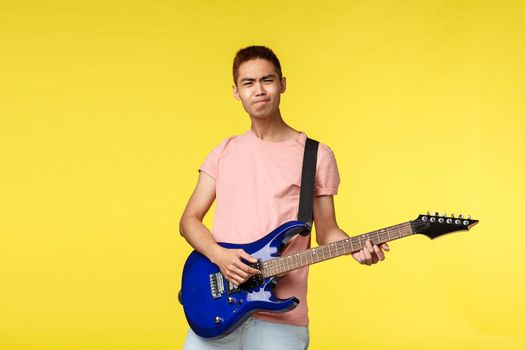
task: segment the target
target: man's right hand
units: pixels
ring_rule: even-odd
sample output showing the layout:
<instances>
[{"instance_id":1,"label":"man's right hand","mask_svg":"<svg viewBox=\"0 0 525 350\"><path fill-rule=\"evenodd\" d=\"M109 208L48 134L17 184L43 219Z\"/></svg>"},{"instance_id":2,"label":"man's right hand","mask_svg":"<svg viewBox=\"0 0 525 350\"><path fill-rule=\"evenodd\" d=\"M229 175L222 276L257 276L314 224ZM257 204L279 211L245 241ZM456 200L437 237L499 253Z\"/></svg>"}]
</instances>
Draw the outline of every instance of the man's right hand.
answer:
<instances>
[{"instance_id":1,"label":"man's right hand","mask_svg":"<svg viewBox=\"0 0 525 350\"><path fill-rule=\"evenodd\" d=\"M225 278L238 286L242 284L252 276L261 273L260 271L251 267L244 263L241 259L254 263L258 261L241 249L227 249L218 245L210 258L211 261L219 267L221 272Z\"/></svg>"}]
</instances>

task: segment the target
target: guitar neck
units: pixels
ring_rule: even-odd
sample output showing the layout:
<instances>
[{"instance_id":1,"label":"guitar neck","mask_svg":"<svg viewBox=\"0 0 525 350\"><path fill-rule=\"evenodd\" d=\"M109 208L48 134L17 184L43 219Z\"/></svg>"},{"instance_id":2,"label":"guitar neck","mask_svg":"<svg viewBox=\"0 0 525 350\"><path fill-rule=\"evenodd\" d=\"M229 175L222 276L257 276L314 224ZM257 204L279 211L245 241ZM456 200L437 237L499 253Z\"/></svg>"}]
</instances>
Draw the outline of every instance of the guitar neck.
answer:
<instances>
[{"instance_id":1,"label":"guitar neck","mask_svg":"<svg viewBox=\"0 0 525 350\"><path fill-rule=\"evenodd\" d=\"M403 223L345 239L328 244L309 249L305 251L269 260L263 262L263 276L266 278L284 273L316 263L354 252L362 249L365 245L366 240L370 239L372 243L376 245L404 237L408 236L414 233L411 221Z\"/></svg>"}]
</instances>

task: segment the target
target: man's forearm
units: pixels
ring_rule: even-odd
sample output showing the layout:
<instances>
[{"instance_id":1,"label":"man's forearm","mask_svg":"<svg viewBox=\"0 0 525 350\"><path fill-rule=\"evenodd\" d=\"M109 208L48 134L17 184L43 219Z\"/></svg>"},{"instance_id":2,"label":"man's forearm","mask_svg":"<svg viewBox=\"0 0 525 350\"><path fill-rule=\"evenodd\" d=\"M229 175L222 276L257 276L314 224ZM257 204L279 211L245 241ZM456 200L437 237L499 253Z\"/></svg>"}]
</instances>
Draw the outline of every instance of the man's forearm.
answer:
<instances>
[{"instance_id":1,"label":"man's forearm","mask_svg":"<svg viewBox=\"0 0 525 350\"><path fill-rule=\"evenodd\" d=\"M316 233L317 235L316 242L317 240L318 245L325 245L334 242L338 241L343 240L349 237L346 233L339 228L335 227L325 232L320 233Z\"/></svg>"},{"instance_id":2,"label":"man's forearm","mask_svg":"<svg viewBox=\"0 0 525 350\"><path fill-rule=\"evenodd\" d=\"M180 233L193 248L205 256L213 262L215 253L220 247L213 238L209 230L201 221L196 218L183 218L180 223Z\"/></svg>"}]
</instances>

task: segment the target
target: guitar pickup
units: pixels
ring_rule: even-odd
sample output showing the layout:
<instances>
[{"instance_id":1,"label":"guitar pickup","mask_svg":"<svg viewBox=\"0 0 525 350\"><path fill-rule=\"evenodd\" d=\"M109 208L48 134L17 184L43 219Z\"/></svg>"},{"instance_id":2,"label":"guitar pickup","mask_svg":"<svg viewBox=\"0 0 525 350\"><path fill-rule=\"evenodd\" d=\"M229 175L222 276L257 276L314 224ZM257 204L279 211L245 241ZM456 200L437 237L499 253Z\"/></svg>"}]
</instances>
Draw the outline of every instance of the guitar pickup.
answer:
<instances>
[{"instance_id":1,"label":"guitar pickup","mask_svg":"<svg viewBox=\"0 0 525 350\"><path fill-rule=\"evenodd\" d=\"M228 283L228 294L231 294L239 292L241 289L240 287L229 281L227 281Z\"/></svg>"},{"instance_id":2,"label":"guitar pickup","mask_svg":"<svg viewBox=\"0 0 525 350\"><path fill-rule=\"evenodd\" d=\"M238 286L228 280L225 280L221 272L217 272L209 275L210 285L210 290L214 299L220 298L226 291L229 294L233 294L241 291L241 289L252 289L263 284L264 280L261 273L253 276L252 276L245 282L242 285ZM256 269L262 271L262 261L258 260L257 262L253 263L248 263L249 266ZM225 286L225 281L226 283L226 289Z\"/></svg>"}]
</instances>

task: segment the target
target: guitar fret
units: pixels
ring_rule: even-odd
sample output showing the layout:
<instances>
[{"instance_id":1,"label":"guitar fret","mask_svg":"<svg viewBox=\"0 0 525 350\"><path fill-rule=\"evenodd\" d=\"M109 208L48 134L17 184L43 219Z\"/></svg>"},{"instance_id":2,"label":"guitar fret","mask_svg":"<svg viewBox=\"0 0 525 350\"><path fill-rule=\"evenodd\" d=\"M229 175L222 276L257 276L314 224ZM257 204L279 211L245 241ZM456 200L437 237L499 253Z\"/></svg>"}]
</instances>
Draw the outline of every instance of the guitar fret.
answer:
<instances>
[{"instance_id":1,"label":"guitar fret","mask_svg":"<svg viewBox=\"0 0 525 350\"><path fill-rule=\"evenodd\" d=\"M410 221L367 233L347 238L346 239L334 242L289 255L274 258L263 263L263 275L266 277L274 276L319 262L346 254L352 253L361 249L366 245L366 241L370 240L372 244L377 245L412 234L412 227Z\"/></svg>"},{"instance_id":2,"label":"guitar fret","mask_svg":"<svg viewBox=\"0 0 525 350\"><path fill-rule=\"evenodd\" d=\"M305 253L305 265L309 265L310 264L308 260L309 257L311 257L311 252L307 252L309 253Z\"/></svg>"}]
</instances>

